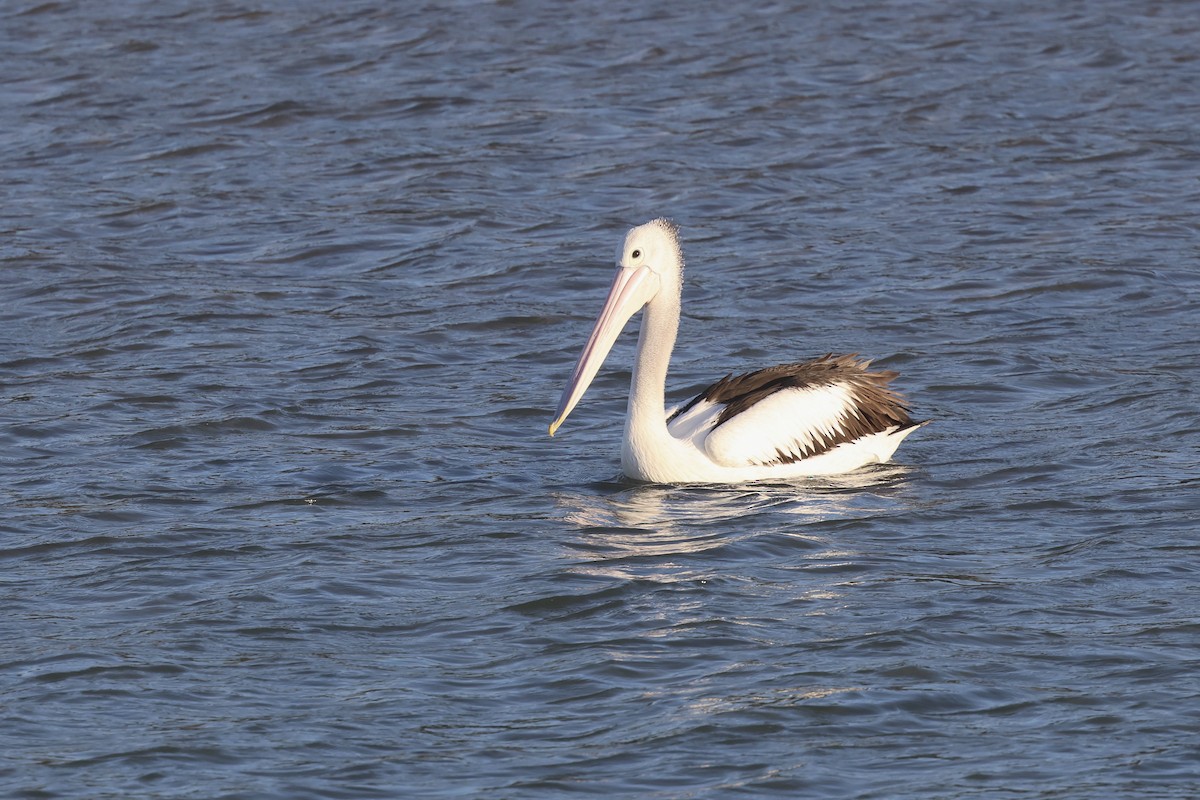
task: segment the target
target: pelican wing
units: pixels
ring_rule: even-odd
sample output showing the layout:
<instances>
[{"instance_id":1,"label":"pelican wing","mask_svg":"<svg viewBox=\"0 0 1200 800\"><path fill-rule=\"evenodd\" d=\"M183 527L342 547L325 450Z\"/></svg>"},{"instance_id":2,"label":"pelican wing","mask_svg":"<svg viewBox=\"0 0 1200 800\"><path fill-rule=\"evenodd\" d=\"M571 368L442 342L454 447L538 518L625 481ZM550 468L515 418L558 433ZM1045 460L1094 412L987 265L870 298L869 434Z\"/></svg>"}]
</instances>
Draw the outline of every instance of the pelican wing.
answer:
<instances>
[{"instance_id":1,"label":"pelican wing","mask_svg":"<svg viewBox=\"0 0 1200 800\"><path fill-rule=\"evenodd\" d=\"M668 428L675 437L690 440L716 463L727 466L764 465L791 463L823 454L842 444L913 424L901 398L886 386L896 373L868 371L869 362L859 361L853 356L826 356L811 362L783 365L718 381L673 415Z\"/></svg>"}]
</instances>

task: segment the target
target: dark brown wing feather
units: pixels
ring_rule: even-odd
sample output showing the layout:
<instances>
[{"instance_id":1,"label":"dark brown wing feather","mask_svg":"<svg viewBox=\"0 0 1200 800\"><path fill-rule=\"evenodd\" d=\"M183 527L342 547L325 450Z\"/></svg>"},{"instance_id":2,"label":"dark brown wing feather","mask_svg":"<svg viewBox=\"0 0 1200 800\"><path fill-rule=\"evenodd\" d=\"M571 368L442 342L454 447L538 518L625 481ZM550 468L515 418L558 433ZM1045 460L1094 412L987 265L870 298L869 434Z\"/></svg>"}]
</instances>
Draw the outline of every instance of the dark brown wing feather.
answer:
<instances>
[{"instance_id":1,"label":"dark brown wing feather","mask_svg":"<svg viewBox=\"0 0 1200 800\"><path fill-rule=\"evenodd\" d=\"M869 371L869 361L860 361L855 354L835 356L829 354L808 362L780 365L737 376L730 375L711 385L673 414L673 419L703 401L723 404L714 429L774 393L785 389L843 385L849 391L851 402L834 435L819 435L813 447L797 453L779 451L775 463L790 463L824 453L840 444L895 427L905 428L915 424L902 397L887 385L899 374L893 371Z\"/></svg>"}]
</instances>

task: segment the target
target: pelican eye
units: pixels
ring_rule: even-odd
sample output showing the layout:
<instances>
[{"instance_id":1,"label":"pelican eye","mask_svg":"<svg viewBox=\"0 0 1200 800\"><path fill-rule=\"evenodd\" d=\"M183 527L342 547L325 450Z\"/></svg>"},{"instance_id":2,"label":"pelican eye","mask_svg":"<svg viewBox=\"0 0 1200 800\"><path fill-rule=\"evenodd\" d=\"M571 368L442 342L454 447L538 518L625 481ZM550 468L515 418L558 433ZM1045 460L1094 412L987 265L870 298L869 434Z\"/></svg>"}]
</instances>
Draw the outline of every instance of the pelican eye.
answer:
<instances>
[{"instance_id":1,"label":"pelican eye","mask_svg":"<svg viewBox=\"0 0 1200 800\"><path fill-rule=\"evenodd\" d=\"M632 258L636 259L641 257L641 252L639 249L635 249L631 254Z\"/></svg>"}]
</instances>

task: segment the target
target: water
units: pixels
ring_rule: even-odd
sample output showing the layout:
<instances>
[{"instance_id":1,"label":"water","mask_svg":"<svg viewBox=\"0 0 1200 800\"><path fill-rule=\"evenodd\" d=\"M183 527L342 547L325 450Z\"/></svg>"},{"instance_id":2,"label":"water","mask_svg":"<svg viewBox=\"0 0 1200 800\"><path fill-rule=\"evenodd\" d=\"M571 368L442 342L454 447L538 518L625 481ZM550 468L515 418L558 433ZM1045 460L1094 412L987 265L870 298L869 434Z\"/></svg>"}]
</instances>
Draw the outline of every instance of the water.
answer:
<instances>
[{"instance_id":1,"label":"water","mask_svg":"<svg viewBox=\"0 0 1200 800\"><path fill-rule=\"evenodd\" d=\"M872 2L804 8L615 3L166 3L7 3L0 7L0 262L0 422L3 426L0 623L0 793L9 798L778 797L1192 798L1199 793L1195 717L1200 698L1197 379L1200 21L1189 4ZM860 352L893 369L927 427L903 444L895 464L836 480L747 487L643 487L617 478L620 428L634 337L628 336L555 440L544 431L609 279L614 253L627 227L664 214L681 223L689 265L681 335L668 390L678 400L725 373L830 352Z\"/></svg>"}]
</instances>

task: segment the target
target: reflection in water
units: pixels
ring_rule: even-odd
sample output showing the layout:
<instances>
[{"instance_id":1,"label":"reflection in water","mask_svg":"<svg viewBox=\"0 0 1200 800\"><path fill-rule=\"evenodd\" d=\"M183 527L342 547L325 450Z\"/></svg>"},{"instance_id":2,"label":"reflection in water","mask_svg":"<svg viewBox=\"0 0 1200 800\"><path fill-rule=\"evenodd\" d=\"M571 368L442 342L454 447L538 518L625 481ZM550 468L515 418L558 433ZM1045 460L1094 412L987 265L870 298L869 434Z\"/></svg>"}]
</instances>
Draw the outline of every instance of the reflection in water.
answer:
<instances>
[{"instance_id":1,"label":"reflection in water","mask_svg":"<svg viewBox=\"0 0 1200 800\"><path fill-rule=\"evenodd\" d=\"M567 510L564 518L587 533L590 544L603 544L622 551L621 555L649 555L657 552L697 552L728 542L730 537L753 532L751 520L759 516L783 514L798 518L800 525L833 520L868 517L894 510L901 501L897 497L912 468L902 465L889 465L840 476L789 483L729 486L638 484L611 483L597 485L599 491L560 492L556 501ZM823 537L792 530L789 534L823 543Z\"/></svg>"},{"instance_id":2,"label":"reflection in water","mask_svg":"<svg viewBox=\"0 0 1200 800\"><path fill-rule=\"evenodd\" d=\"M569 568L570 572L628 580L679 581L740 580L740 576L758 574L754 582L762 588L761 564L774 562L781 572L780 582L794 598L795 570L819 567L839 569L862 561L864 556L822 523L863 519L890 514L905 506L904 491L911 469L900 465L890 465L845 476L797 483L723 487L606 483L556 495L565 512L564 519L579 528L579 535L567 544L579 560ZM803 591L828 600L840 592L825 579L818 586L809 581Z\"/></svg>"},{"instance_id":3,"label":"reflection in water","mask_svg":"<svg viewBox=\"0 0 1200 800\"><path fill-rule=\"evenodd\" d=\"M624 607L638 607L643 624L637 636L630 636L620 615L616 619L617 641L607 643L605 655L630 670L667 658L701 678L681 684L673 682L644 693L664 706L675 706L674 723L679 726L714 725L733 714L769 714L775 711L853 705L874 683L846 683L840 673L810 674L804 667L811 655L797 656L796 639L813 641L876 635L876 619L857 620L855 584L878 563L879 554L862 547L862 538L847 534L863 521L907 510L911 467L888 465L843 476L785 484L760 484L722 487L603 483L556 495L565 519L579 530L564 541L573 558L562 571L588 579L580 601L591 608L590 635L603 635L612 592L620 592ZM713 677L728 672L754 677L752 689L723 690L724 681ZM595 578L605 579L597 592Z\"/></svg>"},{"instance_id":4,"label":"reflection in water","mask_svg":"<svg viewBox=\"0 0 1200 800\"><path fill-rule=\"evenodd\" d=\"M890 465L845 476L786 484L760 484L722 487L603 483L556 495L566 521L578 529L564 540L571 557L561 571L588 579L571 613L578 616L581 603L590 608L590 635L603 635L613 592L621 593L622 608L637 607L644 625L631 637L618 616L618 640L607 645L605 655L629 669L668 658L706 678L683 685L672 683L647 693L666 705L677 704L676 725L708 725L729 715L854 702L845 700L873 687L869 683L846 684L839 675L806 675L796 656L795 637L813 641L875 634L875 620L856 621L854 585L877 564L880 555L862 547L862 538L845 535L861 520L892 515L907 508L910 467ZM716 691L712 674L729 671L762 678L752 691ZM759 664L792 665L780 671Z\"/></svg>"},{"instance_id":5,"label":"reflection in water","mask_svg":"<svg viewBox=\"0 0 1200 800\"><path fill-rule=\"evenodd\" d=\"M869 686L862 685L838 686L805 685L797 686L776 687L768 691L726 697L714 696L699 696L687 704L688 713L698 717L708 717L751 710L770 708L792 708L812 701L833 698L840 694L863 692L869 690Z\"/></svg>"}]
</instances>

